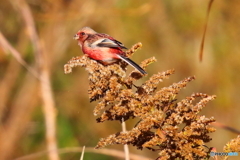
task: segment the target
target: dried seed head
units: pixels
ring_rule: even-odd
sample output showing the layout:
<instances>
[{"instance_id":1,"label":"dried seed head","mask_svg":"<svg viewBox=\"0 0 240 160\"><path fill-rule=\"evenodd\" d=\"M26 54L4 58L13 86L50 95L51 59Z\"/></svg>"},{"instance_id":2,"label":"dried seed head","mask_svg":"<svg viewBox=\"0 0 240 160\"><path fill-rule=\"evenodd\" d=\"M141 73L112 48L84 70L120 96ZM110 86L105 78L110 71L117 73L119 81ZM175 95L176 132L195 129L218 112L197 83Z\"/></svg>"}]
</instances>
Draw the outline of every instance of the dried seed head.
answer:
<instances>
[{"instance_id":1,"label":"dried seed head","mask_svg":"<svg viewBox=\"0 0 240 160\"><path fill-rule=\"evenodd\" d=\"M205 107L208 102L217 97L201 93L195 93L188 97L177 102L176 98L180 90L186 87L188 83L195 79L195 77L189 77L179 82L173 84L167 87L159 88L159 83L168 78L174 73L173 69L158 73L149 78L146 82L139 86L134 85L134 82L143 76L134 72L126 76L126 63L121 62L111 65L105 66L95 61L90 59L86 56L72 58L65 66L65 73L70 73L73 67L80 66L85 68L89 73L89 95L90 101L99 101L94 110L94 115L99 115L96 122L102 122L110 120L126 121L130 118L136 118L140 120L132 129L126 132L119 132L102 139L98 143L96 148L99 148L114 144L131 144L139 149L146 148L155 151L160 151L158 159L202 159L208 157L208 152L203 145L211 140L208 134L216 130L209 125L216 120L207 117L198 115L201 110ZM126 56L131 56L136 50L142 46L140 42L126 52ZM145 68L151 63L157 60L153 57L142 62L141 67Z\"/></svg>"}]
</instances>

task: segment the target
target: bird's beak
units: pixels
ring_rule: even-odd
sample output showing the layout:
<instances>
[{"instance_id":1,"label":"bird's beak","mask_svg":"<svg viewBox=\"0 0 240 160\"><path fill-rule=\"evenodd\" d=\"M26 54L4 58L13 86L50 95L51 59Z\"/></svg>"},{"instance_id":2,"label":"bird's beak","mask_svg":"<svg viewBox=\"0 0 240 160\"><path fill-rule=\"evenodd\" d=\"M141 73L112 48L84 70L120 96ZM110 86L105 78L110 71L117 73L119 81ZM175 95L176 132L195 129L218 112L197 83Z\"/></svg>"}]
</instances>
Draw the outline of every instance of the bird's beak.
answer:
<instances>
[{"instance_id":1,"label":"bird's beak","mask_svg":"<svg viewBox=\"0 0 240 160\"><path fill-rule=\"evenodd\" d=\"M79 35L77 34L75 34L73 38L73 39L78 40L79 39Z\"/></svg>"}]
</instances>

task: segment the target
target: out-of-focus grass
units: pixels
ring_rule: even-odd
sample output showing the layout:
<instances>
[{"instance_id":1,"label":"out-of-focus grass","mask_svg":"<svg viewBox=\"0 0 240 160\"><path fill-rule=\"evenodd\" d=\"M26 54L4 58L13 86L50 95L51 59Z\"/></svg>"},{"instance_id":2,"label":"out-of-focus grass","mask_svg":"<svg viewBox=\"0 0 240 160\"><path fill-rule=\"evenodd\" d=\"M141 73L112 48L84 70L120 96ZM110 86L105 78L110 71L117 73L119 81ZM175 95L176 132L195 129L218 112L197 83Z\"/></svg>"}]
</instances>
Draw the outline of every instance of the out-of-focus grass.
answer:
<instances>
[{"instance_id":1,"label":"out-of-focus grass","mask_svg":"<svg viewBox=\"0 0 240 160\"><path fill-rule=\"evenodd\" d=\"M151 74L168 69L175 68L176 72L174 76L162 84L170 84L191 75L196 75L196 81L190 84L188 88L181 92L183 97L194 92L201 92L217 95L217 99L207 105L212 105L203 111L208 117L213 115L217 121L236 128L240 125L239 112L240 107L238 103L240 92L239 88L240 84L240 45L239 10L240 4L238 0L226 1L215 1L210 15L205 44L203 62L199 63L198 56L200 43L204 25L208 1L194 1L190 0L182 1L160 1L156 0L146 1L131 0L133 1L109 0L100 2L95 0L69 1L38 1L29 0L28 3L32 10L40 38L47 50L50 64L52 83L56 105L58 111L57 126L59 147L85 146L94 146L99 138L120 130L120 124L112 123L96 124L92 112L93 106L97 103L89 103L87 92L88 86L87 73L82 69L77 69L71 74L67 75L63 74L63 66L71 57L83 54L76 42L71 38L82 26L89 26L99 32L103 32L111 35L129 47L140 40L144 46L132 58L137 62L154 55L158 61L147 68L147 72ZM2 1L0 7L0 30L22 55L29 64L34 64L33 51L21 16L12 4L7 1ZM38 102L27 126L22 126L24 131L19 135L19 139L15 141L17 147L10 157L17 157L45 149L44 130L42 112ZM23 69L18 70L14 68L7 70L13 59L0 50L0 62L1 84L10 84L3 78L16 70L16 76L12 77L14 82L13 86L8 88L8 92L1 90L1 99L5 97L1 118L2 127L8 120L8 115L17 107L13 105L24 83L30 83L24 78L27 70ZM213 141L208 145L216 147L217 151L221 151L225 143L237 135L219 129L213 135ZM34 96L38 97L40 93L36 92ZM152 154L148 157L157 157ZM148 153L142 152L143 156Z\"/></svg>"}]
</instances>

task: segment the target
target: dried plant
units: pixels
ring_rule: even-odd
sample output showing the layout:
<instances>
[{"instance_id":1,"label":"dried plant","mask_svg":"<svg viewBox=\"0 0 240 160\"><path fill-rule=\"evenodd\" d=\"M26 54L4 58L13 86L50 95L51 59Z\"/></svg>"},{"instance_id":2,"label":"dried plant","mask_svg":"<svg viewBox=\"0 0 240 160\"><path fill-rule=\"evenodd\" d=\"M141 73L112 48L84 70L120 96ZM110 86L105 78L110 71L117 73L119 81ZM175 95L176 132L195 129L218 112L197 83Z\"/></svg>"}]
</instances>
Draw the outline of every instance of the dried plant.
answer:
<instances>
[{"instance_id":1,"label":"dried plant","mask_svg":"<svg viewBox=\"0 0 240 160\"><path fill-rule=\"evenodd\" d=\"M76 57L71 59L64 67L66 73L72 72L72 68L79 66L84 67L89 73L89 95L90 101L99 101L94 110L94 115L100 115L96 122L103 122L109 120L127 121L130 117L140 120L133 129L125 132L120 132L101 139L95 148L99 148L114 144L131 144L139 149L147 148L154 151L159 151L159 155L158 159L172 159L176 158L185 159L194 159L209 158L208 151L204 145L211 140L208 134L216 130L209 125L216 120L213 118L207 118L198 114L209 101L215 99L215 96L211 96L203 93L194 93L190 96L178 102L176 97L180 90L186 87L188 83L195 79L195 77L189 77L177 83L173 83L172 85L158 89L158 84L174 73L173 69L155 74L148 80L138 87L133 83L144 76L138 72L133 71L126 77L126 63L121 61L116 64L104 66L96 61L88 58L84 55L81 57ZM145 69L149 64L156 61L155 57L144 60L140 66ZM142 44L138 43L125 53L130 57Z\"/></svg>"},{"instance_id":2,"label":"dried plant","mask_svg":"<svg viewBox=\"0 0 240 160\"><path fill-rule=\"evenodd\" d=\"M238 135L238 137L234 139L233 139L224 146L224 152L230 153L231 152L240 152L240 135ZM225 159L229 158L227 156L226 155Z\"/></svg>"},{"instance_id":3,"label":"dried plant","mask_svg":"<svg viewBox=\"0 0 240 160\"><path fill-rule=\"evenodd\" d=\"M228 143L225 145L224 150L226 152L240 152L240 135L238 135L238 137L234 139L233 139Z\"/></svg>"}]
</instances>

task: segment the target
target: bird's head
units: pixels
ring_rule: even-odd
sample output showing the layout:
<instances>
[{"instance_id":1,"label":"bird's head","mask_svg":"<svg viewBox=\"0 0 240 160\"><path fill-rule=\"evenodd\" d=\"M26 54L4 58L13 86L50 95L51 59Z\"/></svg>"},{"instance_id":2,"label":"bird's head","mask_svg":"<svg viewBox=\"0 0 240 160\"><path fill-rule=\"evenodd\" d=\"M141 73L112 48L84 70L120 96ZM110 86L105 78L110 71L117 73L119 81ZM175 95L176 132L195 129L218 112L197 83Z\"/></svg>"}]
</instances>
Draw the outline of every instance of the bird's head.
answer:
<instances>
[{"instance_id":1,"label":"bird's head","mask_svg":"<svg viewBox=\"0 0 240 160\"><path fill-rule=\"evenodd\" d=\"M98 32L96 32L92 29L89 27L85 27L83 28L76 33L73 38L74 38L74 39L79 41L79 42L80 47L83 43L89 36L90 35L97 33Z\"/></svg>"}]
</instances>

